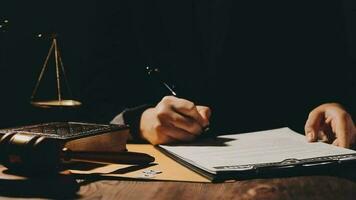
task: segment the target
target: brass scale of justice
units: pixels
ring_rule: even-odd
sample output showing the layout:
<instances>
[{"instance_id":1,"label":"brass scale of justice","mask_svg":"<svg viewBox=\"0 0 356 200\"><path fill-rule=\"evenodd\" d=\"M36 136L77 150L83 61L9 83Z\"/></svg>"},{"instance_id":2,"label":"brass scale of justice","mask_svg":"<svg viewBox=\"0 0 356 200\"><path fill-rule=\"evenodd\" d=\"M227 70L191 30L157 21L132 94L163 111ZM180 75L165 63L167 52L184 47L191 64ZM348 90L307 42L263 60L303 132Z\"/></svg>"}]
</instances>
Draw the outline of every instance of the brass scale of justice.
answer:
<instances>
[{"instance_id":1,"label":"brass scale of justice","mask_svg":"<svg viewBox=\"0 0 356 200\"><path fill-rule=\"evenodd\" d=\"M52 40L52 42L39 75L35 86L31 96L31 104L36 107L43 108L65 108L63 107L72 108L82 106L82 102L72 99L64 99L62 94L61 77L62 75L64 78L64 82L71 98L73 96L71 90L69 86L64 67L59 46L58 48L57 35L53 33L50 37ZM39 100L35 98L42 79L48 66L49 59L54 52L55 67L56 75L57 94L57 98L52 100ZM37 37L43 37L40 33Z\"/></svg>"}]
</instances>

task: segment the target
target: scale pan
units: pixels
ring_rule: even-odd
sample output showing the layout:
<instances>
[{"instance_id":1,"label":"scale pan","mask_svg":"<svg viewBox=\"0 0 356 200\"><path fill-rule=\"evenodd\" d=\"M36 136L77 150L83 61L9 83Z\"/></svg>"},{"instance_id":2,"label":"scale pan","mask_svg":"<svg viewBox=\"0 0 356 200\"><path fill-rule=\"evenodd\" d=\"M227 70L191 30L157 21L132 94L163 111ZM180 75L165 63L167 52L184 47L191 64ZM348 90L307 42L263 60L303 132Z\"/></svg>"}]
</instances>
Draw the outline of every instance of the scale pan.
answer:
<instances>
[{"instance_id":1,"label":"scale pan","mask_svg":"<svg viewBox=\"0 0 356 200\"><path fill-rule=\"evenodd\" d=\"M36 107L44 108L61 107L78 107L82 105L82 103L78 101L72 100L51 100L49 101L32 101L31 104Z\"/></svg>"}]
</instances>

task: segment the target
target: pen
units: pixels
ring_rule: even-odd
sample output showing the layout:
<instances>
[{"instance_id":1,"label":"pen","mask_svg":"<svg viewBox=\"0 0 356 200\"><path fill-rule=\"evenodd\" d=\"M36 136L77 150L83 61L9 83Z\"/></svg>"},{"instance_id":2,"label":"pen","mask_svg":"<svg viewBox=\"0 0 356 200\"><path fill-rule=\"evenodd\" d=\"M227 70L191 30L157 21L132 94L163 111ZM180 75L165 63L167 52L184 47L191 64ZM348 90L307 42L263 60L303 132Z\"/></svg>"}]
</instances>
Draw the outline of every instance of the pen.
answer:
<instances>
[{"instance_id":1,"label":"pen","mask_svg":"<svg viewBox=\"0 0 356 200\"><path fill-rule=\"evenodd\" d=\"M109 163L122 164L143 165L148 164L152 162L154 162L155 158L149 155L144 153L134 152L97 152L75 151L71 151L71 150L67 148L63 148L62 153L61 151L62 160L67 161L73 160L74 161L83 161L96 162Z\"/></svg>"},{"instance_id":2,"label":"pen","mask_svg":"<svg viewBox=\"0 0 356 200\"><path fill-rule=\"evenodd\" d=\"M177 93L167 84L168 83L164 81L160 75L160 72L158 68L155 68L153 69L148 66L147 65L146 69L149 76L154 77L154 79L158 80L173 96L177 96Z\"/></svg>"},{"instance_id":3,"label":"pen","mask_svg":"<svg viewBox=\"0 0 356 200\"><path fill-rule=\"evenodd\" d=\"M170 87L168 83L162 78L160 74L160 70L157 68L152 68L148 66L146 66L146 70L149 76L150 76L159 81L172 95L177 97L177 93L174 91L172 87ZM210 129L209 125L202 128L204 132L208 132Z\"/></svg>"}]
</instances>

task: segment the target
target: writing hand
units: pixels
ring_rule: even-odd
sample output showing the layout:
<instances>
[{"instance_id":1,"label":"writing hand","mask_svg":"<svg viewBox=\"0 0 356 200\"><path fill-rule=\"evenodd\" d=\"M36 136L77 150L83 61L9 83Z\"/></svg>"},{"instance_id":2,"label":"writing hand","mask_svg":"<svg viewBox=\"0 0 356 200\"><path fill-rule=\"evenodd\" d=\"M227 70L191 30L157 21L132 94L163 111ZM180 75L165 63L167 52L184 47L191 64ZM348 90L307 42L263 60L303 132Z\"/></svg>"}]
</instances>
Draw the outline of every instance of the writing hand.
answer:
<instances>
[{"instance_id":1,"label":"writing hand","mask_svg":"<svg viewBox=\"0 0 356 200\"><path fill-rule=\"evenodd\" d=\"M189 141L193 140L202 133L203 127L207 127L209 124L209 120L211 112L210 108L205 106L199 106L190 101L172 96L165 96L154 108L150 108L144 111L141 117L140 128L141 137L145 139L154 145L172 143L182 141Z\"/></svg>"},{"instance_id":2,"label":"writing hand","mask_svg":"<svg viewBox=\"0 0 356 200\"><path fill-rule=\"evenodd\" d=\"M309 142L314 142L320 140L324 142L330 143L337 146L348 148L356 142L356 130L353 121L351 117L344 109L341 105L334 103L327 103L319 106L310 112L307 121L305 125L305 133Z\"/></svg>"}]
</instances>

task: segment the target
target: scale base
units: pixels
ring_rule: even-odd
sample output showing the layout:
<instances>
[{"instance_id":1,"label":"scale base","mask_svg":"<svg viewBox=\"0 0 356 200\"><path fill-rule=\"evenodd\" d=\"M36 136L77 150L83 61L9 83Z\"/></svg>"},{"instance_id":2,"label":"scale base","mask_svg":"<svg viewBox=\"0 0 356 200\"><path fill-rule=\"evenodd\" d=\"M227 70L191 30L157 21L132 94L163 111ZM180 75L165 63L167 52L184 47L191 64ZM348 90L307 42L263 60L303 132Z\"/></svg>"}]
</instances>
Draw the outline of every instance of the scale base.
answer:
<instances>
[{"instance_id":1,"label":"scale base","mask_svg":"<svg viewBox=\"0 0 356 200\"><path fill-rule=\"evenodd\" d=\"M31 104L36 107L45 108L50 108L67 107L78 107L82 105L82 103L78 101L74 100L51 100L47 101L32 101Z\"/></svg>"}]
</instances>

